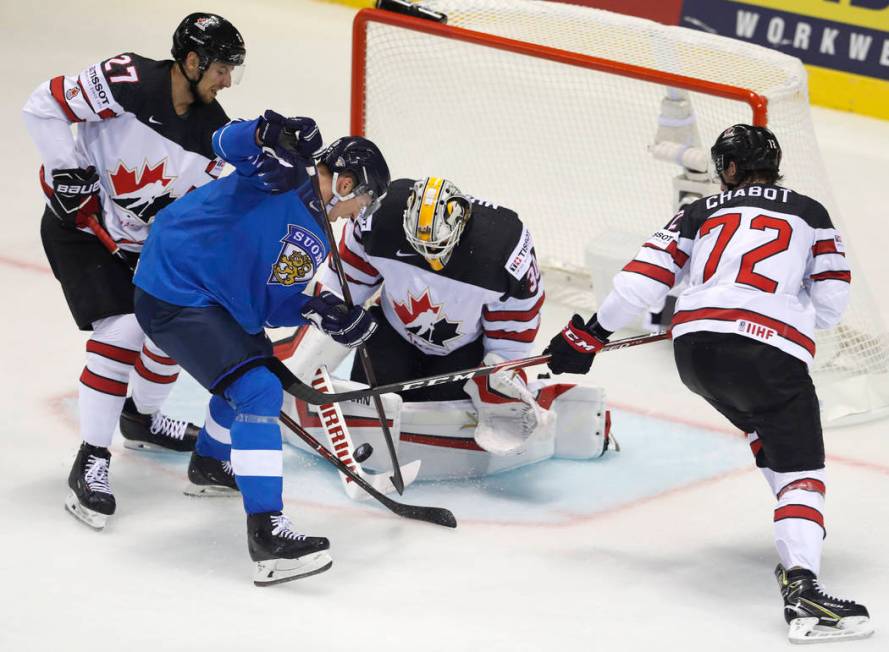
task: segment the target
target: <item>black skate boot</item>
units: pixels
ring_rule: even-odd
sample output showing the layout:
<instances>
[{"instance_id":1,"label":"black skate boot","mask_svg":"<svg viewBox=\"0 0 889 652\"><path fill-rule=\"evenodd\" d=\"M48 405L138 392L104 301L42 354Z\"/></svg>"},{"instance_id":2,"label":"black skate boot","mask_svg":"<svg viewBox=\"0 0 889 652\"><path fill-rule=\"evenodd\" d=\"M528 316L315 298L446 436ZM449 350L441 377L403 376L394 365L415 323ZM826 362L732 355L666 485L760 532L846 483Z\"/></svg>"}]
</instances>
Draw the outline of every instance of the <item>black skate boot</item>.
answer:
<instances>
[{"instance_id":1,"label":"black skate boot","mask_svg":"<svg viewBox=\"0 0 889 652\"><path fill-rule=\"evenodd\" d=\"M108 449L93 446L83 441L74 462L68 480L70 491L65 502L66 509L77 518L89 526L99 530L104 529L108 517L115 512L116 504L109 482L109 468L111 455Z\"/></svg>"},{"instance_id":2,"label":"black skate boot","mask_svg":"<svg viewBox=\"0 0 889 652\"><path fill-rule=\"evenodd\" d=\"M125 440L124 445L128 449L145 450L186 452L194 450L199 428L185 420L173 419L164 415L159 411L149 415L142 414L138 411L132 398L128 396L122 410L119 423L120 430Z\"/></svg>"},{"instance_id":3,"label":"black skate boot","mask_svg":"<svg viewBox=\"0 0 889 652\"><path fill-rule=\"evenodd\" d=\"M780 564L776 568L775 573L784 602L784 616L790 626L789 638L792 643L806 643L856 639L870 636L873 632L867 608L850 600L839 599L825 593L815 575L810 570L799 568L787 570Z\"/></svg>"},{"instance_id":4,"label":"black skate boot","mask_svg":"<svg viewBox=\"0 0 889 652\"><path fill-rule=\"evenodd\" d=\"M185 495L198 496L236 496L239 492L230 461L221 461L209 456L203 456L193 451L188 468L188 474L189 484L184 491Z\"/></svg>"},{"instance_id":5,"label":"black skate boot","mask_svg":"<svg viewBox=\"0 0 889 652\"><path fill-rule=\"evenodd\" d=\"M249 554L257 564L254 576L254 585L265 586L293 580L324 572L332 566L332 560L328 552L329 540L323 537L312 537L296 533L292 528L290 521L280 511L248 515L247 522Z\"/></svg>"}]
</instances>

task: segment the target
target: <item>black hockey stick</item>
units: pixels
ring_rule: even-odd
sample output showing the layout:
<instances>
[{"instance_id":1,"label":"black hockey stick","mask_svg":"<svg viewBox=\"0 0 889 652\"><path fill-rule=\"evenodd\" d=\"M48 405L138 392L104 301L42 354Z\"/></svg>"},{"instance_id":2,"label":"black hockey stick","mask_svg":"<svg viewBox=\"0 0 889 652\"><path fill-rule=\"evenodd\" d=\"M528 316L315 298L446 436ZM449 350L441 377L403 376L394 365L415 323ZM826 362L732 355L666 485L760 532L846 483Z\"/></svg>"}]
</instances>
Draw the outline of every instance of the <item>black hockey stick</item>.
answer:
<instances>
[{"instance_id":1,"label":"black hockey stick","mask_svg":"<svg viewBox=\"0 0 889 652\"><path fill-rule=\"evenodd\" d=\"M457 522L452 512L444 508L409 505L397 502L378 491L360 476L354 472L343 462L289 416L282 411L279 416L282 422L308 445L339 470L367 492L371 496L395 514L406 518L423 521L446 527L457 528Z\"/></svg>"},{"instance_id":2,"label":"black hockey stick","mask_svg":"<svg viewBox=\"0 0 889 652\"><path fill-rule=\"evenodd\" d=\"M327 210L320 187L320 180L318 175L317 164L313 164L308 170L312 179L313 188L320 204L323 217L323 227L330 244L331 252L331 261L339 279L345 303L350 309L354 306L348 282L339 253L335 236L330 222L328 218ZM393 440L379 393L371 395L380 422L380 426L386 443L393 470L393 474L391 478L393 485L400 495L404 493L404 482ZM366 378L371 388L375 387L377 383L369 355L363 343L357 347L357 354Z\"/></svg>"},{"instance_id":3,"label":"black hockey stick","mask_svg":"<svg viewBox=\"0 0 889 652\"><path fill-rule=\"evenodd\" d=\"M318 405L335 402L366 399L390 392L398 392L454 382L469 380L476 377L487 376L505 370L522 368L547 363L550 355L539 355L496 364L466 369L447 374L387 384L366 389L335 393L320 392L299 380L283 363L277 364L275 371L281 380L285 391L297 398L311 404ZM659 333L621 339L607 343L600 352L607 352L668 339L672 336L666 331Z\"/></svg>"}]
</instances>

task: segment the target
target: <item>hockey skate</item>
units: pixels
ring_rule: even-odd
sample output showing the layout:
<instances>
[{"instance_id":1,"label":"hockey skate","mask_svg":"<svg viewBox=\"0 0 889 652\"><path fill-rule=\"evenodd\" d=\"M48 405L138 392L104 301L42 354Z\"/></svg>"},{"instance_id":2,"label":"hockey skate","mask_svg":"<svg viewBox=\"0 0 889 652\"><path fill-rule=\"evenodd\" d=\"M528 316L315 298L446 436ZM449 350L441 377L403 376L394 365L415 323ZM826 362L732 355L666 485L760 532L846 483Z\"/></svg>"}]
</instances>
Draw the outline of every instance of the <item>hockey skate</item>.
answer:
<instances>
[{"instance_id":1,"label":"hockey skate","mask_svg":"<svg viewBox=\"0 0 889 652\"><path fill-rule=\"evenodd\" d=\"M235 496L239 493L232 467L230 462L218 460L212 457L200 455L193 451L188 468L189 485L183 490L186 495L202 497L227 496Z\"/></svg>"},{"instance_id":2,"label":"hockey skate","mask_svg":"<svg viewBox=\"0 0 889 652\"><path fill-rule=\"evenodd\" d=\"M279 512L264 513L248 515L247 522L249 554L256 563L254 578L255 586L266 586L294 580L327 571L332 565L332 558L328 552L329 540L323 537L313 537L295 533L288 518Z\"/></svg>"},{"instance_id":3,"label":"hockey skate","mask_svg":"<svg viewBox=\"0 0 889 652\"><path fill-rule=\"evenodd\" d=\"M179 420L168 417L159 411L149 415L141 414L136 407L132 397L128 397L121 413L119 424L120 431L124 438L124 446L129 449L140 450L186 452L194 450L199 428L185 420Z\"/></svg>"},{"instance_id":4,"label":"hockey skate","mask_svg":"<svg viewBox=\"0 0 889 652\"><path fill-rule=\"evenodd\" d=\"M788 636L791 643L800 644L840 641L865 638L871 635L874 631L869 619L868 609L852 601L839 599L825 593L815 575L809 570L800 568L787 570L780 564L774 570L784 602L784 616L790 626Z\"/></svg>"},{"instance_id":5,"label":"hockey skate","mask_svg":"<svg viewBox=\"0 0 889 652\"><path fill-rule=\"evenodd\" d=\"M107 448L95 447L83 441L74 462L68 480L70 491L65 502L65 507L73 516L94 529L101 530L105 527L108 517L115 512L116 504L109 482L110 453Z\"/></svg>"}]
</instances>

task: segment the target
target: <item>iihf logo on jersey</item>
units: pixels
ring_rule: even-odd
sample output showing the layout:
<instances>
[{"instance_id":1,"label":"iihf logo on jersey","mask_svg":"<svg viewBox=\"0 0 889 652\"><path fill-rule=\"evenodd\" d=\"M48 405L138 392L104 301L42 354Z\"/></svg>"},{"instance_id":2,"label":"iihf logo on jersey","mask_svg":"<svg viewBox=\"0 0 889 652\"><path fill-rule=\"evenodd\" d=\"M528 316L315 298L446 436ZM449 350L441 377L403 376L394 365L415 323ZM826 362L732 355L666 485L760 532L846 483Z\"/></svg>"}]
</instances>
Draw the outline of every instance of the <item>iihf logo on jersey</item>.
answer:
<instances>
[{"instance_id":1,"label":"iihf logo on jersey","mask_svg":"<svg viewBox=\"0 0 889 652\"><path fill-rule=\"evenodd\" d=\"M737 320L737 329L738 333L742 334L758 339L767 341L776 334L775 330L747 320Z\"/></svg>"},{"instance_id":2,"label":"iihf logo on jersey","mask_svg":"<svg viewBox=\"0 0 889 652\"><path fill-rule=\"evenodd\" d=\"M321 240L305 228L288 223L288 233L280 240L283 245L273 266L267 284L289 286L309 280L314 276L315 270L323 261L327 253L324 245Z\"/></svg>"},{"instance_id":3,"label":"iihf logo on jersey","mask_svg":"<svg viewBox=\"0 0 889 652\"><path fill-rule=\"evenodd\" d=\"M408 293L408 299L404 304L394 301L393 306L397 315L405 326L405 330L414 338L428 344L441 348L445 348L443 344L460 336L459 321L455 322L449 321L441 312L441 305L432 304L428 287L419 298L415 298L412 294Z\"/></svg>"},{"instance_id":4,"label":"iihf logo on jersey","mask_svg":"<svg viewBox=\"0 0 889 652\"><path fill-rule=\"evenodd\" d=\"M155 214L176 200L171 194L172 186L175 176L167 177L165 174L166 158L152 166L147 161L137 168L129 169L120 160L116 171L110 173L110 179L114 192L111 200L128 213L145 223L150 223Z\"/></svg>"}]
</instances>

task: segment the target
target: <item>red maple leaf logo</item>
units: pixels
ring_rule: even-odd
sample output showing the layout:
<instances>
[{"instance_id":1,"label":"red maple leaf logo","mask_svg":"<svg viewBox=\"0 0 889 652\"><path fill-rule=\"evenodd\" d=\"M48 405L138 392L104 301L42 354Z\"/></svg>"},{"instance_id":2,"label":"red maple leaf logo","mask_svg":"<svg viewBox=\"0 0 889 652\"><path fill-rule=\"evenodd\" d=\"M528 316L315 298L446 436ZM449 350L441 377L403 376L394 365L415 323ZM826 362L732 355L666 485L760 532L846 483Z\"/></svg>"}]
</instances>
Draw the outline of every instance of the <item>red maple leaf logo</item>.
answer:
<instances>
[{"instance_id":1,"label":"red maple leaf logo","mask_svg":"<svg viewBox=\"0 0 889 652\"><path fill-rule=\"evenodd\" d=\"M160 182L160 190L164 189L172 182L174 177L165 177L165 170L166 158L153 167L146 161L140 168L129 169L120 161L116 171L111 173L110 178L116 195L119 196L128 194L156 183Z\"/></svg>"},{"instance_id":2,"label":"red maple leaf logo","mask_svg":"<svg viewBox=\"0 0 889 652\"><path fill-rule=\"evenodd\" d=\"M427 318L429 320L438 315L441 306L433 306L429 295L429 291L427 288L422 295L418 298L409 293L408 301L403 304L396 301L393 302L395 311L402 322L406 325L410 325L416 321L419 317L425 313L430 313Z\"/></svg>"}]
</instances>

